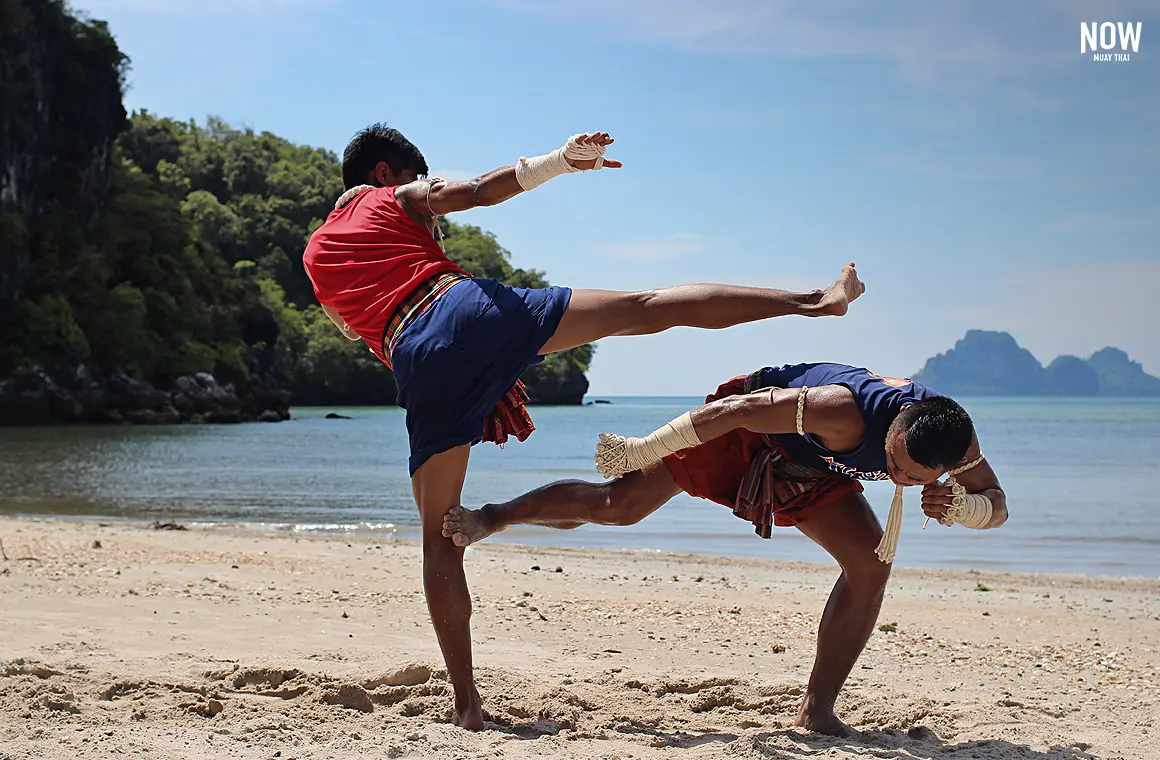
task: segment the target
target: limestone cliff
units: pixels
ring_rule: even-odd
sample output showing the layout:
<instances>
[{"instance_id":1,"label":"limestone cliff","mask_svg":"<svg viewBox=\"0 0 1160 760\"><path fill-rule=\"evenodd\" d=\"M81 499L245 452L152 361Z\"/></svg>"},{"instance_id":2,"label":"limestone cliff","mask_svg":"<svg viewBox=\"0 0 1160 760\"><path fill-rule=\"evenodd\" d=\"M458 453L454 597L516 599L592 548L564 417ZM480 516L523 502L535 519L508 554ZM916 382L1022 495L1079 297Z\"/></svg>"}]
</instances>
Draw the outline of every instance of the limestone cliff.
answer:
<instances>
[{"instance_id":1,"label":"limestone cliff","mask_svg":"<svg viewBox=\"0 0 1160 760\"><path fill-rule=\"evenodd\" d=\"M1034 356L1019 345L1011 335L1001 332L971 330L948 351L929 359L915 379L949 394L970 395L1043 395L1049 392L1046 372Z\"/></svg>"},{"instance_id":2,"label":"limestone cliff","mask_svg":"<svg viewBox=\"0 0 1160 760\"><path fill-rule=\"evenodd\" d=\"M1141 365L1131 360L1126 353L1117 348L1109 347L1096 352L1087 360L1087 364L1092 367L1098 376L1101 396L1160 396L1160 379L1145 373Z\"/></svg>"},{"instance_id":3,"label":"limestone cliff","mask_svg":"<svg viewBox=\"0 0 1160 760\"><path fill-rule=\"evenodd\" d=\"M126 63L104 23L74 18L61 0L0 0L0 316L14 304L30 271L30 242L39 235L51 212L63 209L78 223L85 223L96 213L105 196L114 141L127 121L122 102L122 81Z\"/></svg>"}]
</instances>

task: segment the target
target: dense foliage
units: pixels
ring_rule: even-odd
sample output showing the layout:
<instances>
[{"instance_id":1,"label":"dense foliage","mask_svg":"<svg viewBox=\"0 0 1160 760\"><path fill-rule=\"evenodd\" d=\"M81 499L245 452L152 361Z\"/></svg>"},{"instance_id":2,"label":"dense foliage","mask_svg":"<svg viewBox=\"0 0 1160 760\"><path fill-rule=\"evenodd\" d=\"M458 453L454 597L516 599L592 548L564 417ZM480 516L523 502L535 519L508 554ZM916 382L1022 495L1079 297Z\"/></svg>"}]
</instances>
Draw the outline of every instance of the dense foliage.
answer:
<instances>
[{"instance_id":1,"label":"dense foliage","mask_svg":"<svg viewBox=\"0 0 1160 760\"><path fill-rule=\"evenodd\" d=\"M43 167L27 180L73 191L40 194L35 205L0 207L0 244L16 241L27 262L7 301L0 295L4 329L0 347L0 376L34 364L59 374L83 364L105 371L121 370L162 387L180 376L206 370L229 382L246 383L259 378L293 390L297 403L394 403L395 390L389 373L362 344L345 341L317 307L300 258L309 234L321 224L341 190L338 159L332 151L297 145L270 133L234 128L213 117L200 125L137 112L126 122L119 98L125 62L102 23L77 21L60 2L0 0L0 21L21 20L28 50L36 45L37 34L54 42L46 61L88 50L50 92L9 88L9 82L34 81L38 63L17 45L5 44L0 70L4 93L0 135L13 150L11 163ZM443 220L449 255L471 272L527 287L547 284L542 272L513 269L508 254L489 232ZM583 347L535 366L526 377L534 401L577 403L584 392L591 347ZM32 140L36 125L25 123L39 110L55 113L53 139ZM76 93L103 84L101 107L75 108ZM95 126L86 111L120 114Z\"/></svg>"}]
</instances>

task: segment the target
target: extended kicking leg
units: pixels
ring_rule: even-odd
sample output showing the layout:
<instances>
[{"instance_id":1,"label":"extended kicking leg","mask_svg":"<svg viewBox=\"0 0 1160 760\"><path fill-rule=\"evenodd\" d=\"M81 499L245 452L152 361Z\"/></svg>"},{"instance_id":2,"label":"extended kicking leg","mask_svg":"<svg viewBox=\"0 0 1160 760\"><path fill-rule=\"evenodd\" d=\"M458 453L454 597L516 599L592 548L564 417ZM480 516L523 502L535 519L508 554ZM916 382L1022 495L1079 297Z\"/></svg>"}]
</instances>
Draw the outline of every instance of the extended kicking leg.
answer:
<instances>
[{"instance_id":1,"label":"extended kicking leg","mask_svg":"<svg viewBox=\"0 0 1160 760\"><path fill-rule=\"evenodd\" d=\"M657 333L678 326L717 329L784 315L822 316L843 316L850 303L865 292L865 285L859 280L854 263L844 267L837 280L826 289L800 293L773 289L711 284L686 285L653 291L629 292L594 290L576 290L554 334L541 349L542 355L565 350L611 336L643 335Z\"/></svg>"},{"instance_id":2,"label":"extended kicking leg","mask_svg":"<svg viewBox=\"0 0 1160 760\"><path fill-rule=\"evenodd\" d=\"M441 535L451 538L456 546L463 547L481 540L491 534L517 524L540 525L560 529L572 529L584 524L629 525L639 522L681 491L664 464L657 464L618 480L601 484L573 480L556 482L531 491L503 504L487 505L475 510L454 506L445 515Z\"/></svg>"}]
</instances>

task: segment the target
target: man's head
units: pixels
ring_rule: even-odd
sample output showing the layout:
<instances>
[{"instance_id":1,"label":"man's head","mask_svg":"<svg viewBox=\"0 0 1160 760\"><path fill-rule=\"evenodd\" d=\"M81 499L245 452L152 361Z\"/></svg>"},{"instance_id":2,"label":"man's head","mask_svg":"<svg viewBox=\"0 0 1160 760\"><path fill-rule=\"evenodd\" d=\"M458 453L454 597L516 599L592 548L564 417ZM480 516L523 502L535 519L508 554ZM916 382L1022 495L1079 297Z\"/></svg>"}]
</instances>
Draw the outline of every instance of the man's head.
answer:
<instances>
[{"instance_id":1,"label":"man's head","mask_svg":"<svg viewBox=\"0 0 1160 760\"><path fill-rule=\"evenodd\" d=\"M428 175L428 166L421 152L399 132L383 123L376 123L358 132L349 143L344 152L342 166L342 177L345 190L365 183L386 187L402 185Z\"/></svg>"},{"instance_id":2,"label":"man's head","mask_svg":"<svg viewBox=\"0 0 1160 760\"><path fill-rule=\"evenodd\" d=\"M972 422L966 411L954 400L944 397L936 397L916 402L903 409L889 428L886 440L887 463L891 479L900 485L925 485L935 482L946 472L962 462L972 441L974 433Z\"/></svg>"}]
</instances>

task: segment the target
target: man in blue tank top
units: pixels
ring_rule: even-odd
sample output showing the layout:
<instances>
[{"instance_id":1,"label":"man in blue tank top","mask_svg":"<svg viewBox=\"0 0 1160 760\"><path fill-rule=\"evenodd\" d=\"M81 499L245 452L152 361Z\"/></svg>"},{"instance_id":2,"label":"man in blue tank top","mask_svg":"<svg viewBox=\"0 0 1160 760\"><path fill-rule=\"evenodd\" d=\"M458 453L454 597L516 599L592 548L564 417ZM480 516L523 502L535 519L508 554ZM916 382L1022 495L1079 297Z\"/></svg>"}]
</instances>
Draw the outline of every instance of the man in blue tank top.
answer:
<instances>
[{"instance_id":1,"label":"man in blue tank top","mask_svg":"<svg viewBox=\"0 0 1160 760\"><path fill-rule=\"evenodd\" d=\"M821 619L814 668L795 724L832 735L856 735L834 713L835 700L874 629L892 564L875 554L884 532L864 496L859 480L890 480L900 486L923 485L922 508L927 517L980 529L1000 527L1007 519L1005 495L992 468L983 458L972 422L959 403L909 379L884 377L850 365L823 363L766 368L726 382L699 407L642 439L602 435L598 450L598 469L617 478L602 485L571 480L550 484L504 504L470 510L455 506L445 518L443 534L464 547L512 524L535 524L567 529L584 524L628 525L637 523L682 491L728 506L738 516L754 524L757 534L769 539L773 526L795 526L827 551L840 564L841 572ZM963 502L979 508L963 517ZM939 482L944 475L954 472L954 481Z\"/></svg>"}]
</instances>

